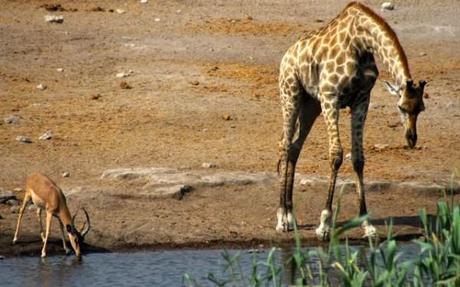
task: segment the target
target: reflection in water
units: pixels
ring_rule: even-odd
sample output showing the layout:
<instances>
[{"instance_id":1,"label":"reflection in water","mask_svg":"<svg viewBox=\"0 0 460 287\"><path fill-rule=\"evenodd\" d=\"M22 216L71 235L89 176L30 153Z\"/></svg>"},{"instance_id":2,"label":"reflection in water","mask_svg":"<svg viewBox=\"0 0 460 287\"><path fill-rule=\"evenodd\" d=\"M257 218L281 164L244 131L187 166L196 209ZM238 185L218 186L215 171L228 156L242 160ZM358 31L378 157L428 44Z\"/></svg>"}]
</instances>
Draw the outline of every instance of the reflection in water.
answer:
<instances>
[{"instance_id":1,"label":"reflection in water","mask_svg":"<svg viewBox=\"0 0 460 287\"><path fill-rule=\"evenodd\" d=\"M206 280L207 274L211 272L217 275L222 274L222 267L224 263L220 250L168 250L166 251L151 251L127 253L99 253L87 254L80 260L74 256L53 256L43 259L35 257L26 257L8 258L0 261L0 286L42 286L46 287L63 286L174 286L181 286L183 273L188 273L204 286L215 286ZM289 260L293 254L294 248L286 248L277 250L275 261L278 265L285 262L283 280L285 285L293 284L296 276L294 262ZM241 267L249 276L253 260L265 261L269 251L249 254L246 250L230 250L231 255L240 252L241 256ZM310 265L313 276L318 277L319 273L318 257L310 257ZM410 257L417 253L416 247L412 243L407 246L403 245L404 254ZM330 268L327 273L329 280L335 281L334 276L337 280L337 273Z\"/></svg>"}]
</instances>

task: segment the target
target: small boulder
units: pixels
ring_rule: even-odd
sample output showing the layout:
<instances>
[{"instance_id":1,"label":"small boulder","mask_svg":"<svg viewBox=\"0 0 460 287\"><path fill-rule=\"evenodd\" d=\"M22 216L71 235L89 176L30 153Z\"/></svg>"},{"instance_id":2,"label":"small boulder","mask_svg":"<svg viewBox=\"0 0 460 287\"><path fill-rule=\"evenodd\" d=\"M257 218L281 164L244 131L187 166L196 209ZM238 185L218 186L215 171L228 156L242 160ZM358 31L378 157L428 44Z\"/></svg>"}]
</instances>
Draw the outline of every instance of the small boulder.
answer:
<instances>
[{"instance_id":1,"label":"small boulder","mask_svg":"<svg viewBox=\"0 0 460 287\"><path fill-rule=\"evenodd\" d=\"M122 81L120 84L120 88L125 89L132 89L132 86L127 83L126 81Z\"/></svg>"},{"instance_id":2,"label":"small boulder","mask_svg":"<svg viewBox=\"0 0 460 287\"><path fill-rule=\"evenodd\" d=\"M389 144L375 144L374 147L376 150L381 151L386 149L389 148Z\"/></svg>"},{"instance_id":3,"label":"small boulder","mask_svg":"<svg viewBox=\"0 0 460 287\"><path fill-rule=\"evenodd\" d=\"M389 11L394 10L395 6L394 5L392 2L383 2L381 5L381 10L383 11L387 10Z\"/></svg>"},{"instance_id":4,"label":"small boulder","mask_svg":"<svg viewBox=\"0 0 460 287\"><path fill-rule=\"evenodd\" d=\"M14 214L19 212L20 209L19 205L15 205L17 206L11 206L10 208L10 212Z\"/></svg>"},{"instance_id":5,"label":"small boulder","mask_svg":"<svg viewBox=\"0 0 460 287\"><path fill-rule=\"evenodd\" d=\"M61 14L60 16L54 15L45 15L44 18L46 22L51 23L56 23L60 24L64 22L64 18Z\"/></svg>"},{"instance_id":6,"label":"small boulder","mask_svg":"<svg viewBox=\"0 0 460 287\"><path fill-rule=\"evenodd\" d=\"M70 177L70 172L63 172L62 174L62 178L63 176L65 178Z\"/></svg>"},{"instance_id":7,"label":"small boulder","mask_svg":"<svg viewBox=\"0 0 460 287\"><path fill-rule=\"evenodd\" d=\"M47 131L39 137L39 140L49 140L54 136L52 131L50 130Z\"/></svg>"},{"instance_id":8,"label":"small boulder","mask_svg":"<svg viewBox=\"0 0 460 287\"><path fill-rule=\"evenodd\" d=\"M16 198L15 194L11 191L0 189L0 203L6 203L7 201L12 199L16 199Z\"/></svg>"},{"instance_id":9,"label":"small boulder","mask_svg":"<svg viewBox=\"0 0 460 287\"><path fill-rule=\"evenodd\" d=\"M8 116L4 118L4 122L7 124L18 124L20 120L20 117L16 115L11 115L9 116Z\"/></svg>"},{"instance_id":10,"label":"small boulder","mask_svg":"<svg viewBox=\"0 0 460 287\"><path fill-rule=\"evenodd\" d=\"M23 136L17 136L16 139L18 141L21 143L32 143L32 141L29 137Z\"/></svg>"},{"instance_id":11,"label":"small boulder","mask_svg":"<svg viewBox=\"0 0 460 287\"><path fill-rule=\"evenodd\" d=\"M36 88L40 90L44 90L47 89L47 85L46 85L42 83L40 83Z\"/></svg>"},{"instance_id":12,"label":"small boulder","mask_svg":"<svg viewBox=\"0 0 460 287\"><path fill-rule=\"evenodd\" d=\"M216 168L217 166L216 164L208 162L204 162L203 164L202 162L202 167L205 168Z\"/></svg>"}]
</instances>

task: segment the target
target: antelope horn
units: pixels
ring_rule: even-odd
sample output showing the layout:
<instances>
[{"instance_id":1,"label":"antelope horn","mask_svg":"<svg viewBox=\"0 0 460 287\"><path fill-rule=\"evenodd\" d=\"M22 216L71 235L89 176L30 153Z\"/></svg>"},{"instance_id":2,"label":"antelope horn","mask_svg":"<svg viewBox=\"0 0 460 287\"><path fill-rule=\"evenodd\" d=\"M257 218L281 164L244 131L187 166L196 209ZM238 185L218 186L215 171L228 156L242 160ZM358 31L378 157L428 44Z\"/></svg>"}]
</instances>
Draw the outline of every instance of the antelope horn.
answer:
<instances>
[{"instance_id":1,"label":"antelope horn","mask_svg":"<svg viewBox=\"0 0 460 287\"><path fill-rule=\"evenodd\" d=\"M74 226L75 219L79 211L78 209L72 217L71 220L71 225Z\"/></svg>"},{"instance_id":2,"label":"antelope horn","mask_svg":"<svg viewBox=\"0 0 460 287\"><path fill-rule=\"evenodd\" d=\"M91 227L90 218L87 212L84 208L81 208L85 214L86 220L84 224L80 233L82 237L86 237L85 236L89 231Z\"/></svg>"}]
</instances>

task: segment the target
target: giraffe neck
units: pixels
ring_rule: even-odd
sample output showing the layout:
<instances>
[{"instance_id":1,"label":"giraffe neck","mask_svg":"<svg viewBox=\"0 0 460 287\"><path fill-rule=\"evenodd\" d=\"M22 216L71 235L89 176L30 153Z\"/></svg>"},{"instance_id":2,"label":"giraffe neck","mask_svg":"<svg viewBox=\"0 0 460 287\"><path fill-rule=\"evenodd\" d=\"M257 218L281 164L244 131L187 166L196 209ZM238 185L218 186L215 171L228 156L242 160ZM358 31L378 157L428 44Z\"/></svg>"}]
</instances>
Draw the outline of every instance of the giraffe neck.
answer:
<instances>
[{"instance_id":1,"label":"giraffe neck","mask_svg":"<svg viewBox=\"0 0 460 287\"><path fill-rule=\"evenodd\" d=\"M406 81L411 79L411 76L406 55L395 33L392 29L381 17L365 6L359 4L355 6L357 7L355 25L357 46L362 50L371 52L377 55L385 65L395 80L397 86L401 88L405 87Z\"/></svg>"}]
</instances>

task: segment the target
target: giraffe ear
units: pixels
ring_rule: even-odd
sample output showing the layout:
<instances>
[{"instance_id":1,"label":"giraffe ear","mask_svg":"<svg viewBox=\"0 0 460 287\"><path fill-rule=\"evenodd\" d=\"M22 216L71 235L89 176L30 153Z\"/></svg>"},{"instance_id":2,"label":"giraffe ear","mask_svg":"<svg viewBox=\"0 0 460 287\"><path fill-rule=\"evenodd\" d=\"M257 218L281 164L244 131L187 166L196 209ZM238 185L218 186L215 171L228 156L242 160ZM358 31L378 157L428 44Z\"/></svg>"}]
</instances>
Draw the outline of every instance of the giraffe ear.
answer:
<instances>
[{"instance_id":1,"label":"giraffe ear","mask_svg":"<svg viewBox=\"0 0 460 287\"><path fill-rule=\"evenodd\" d=\"M385 85L385 86L390 93L391 95L395 96L400 97L400 92L399 94L400 89L395 85L392 84L387 81L383 81Z\"/></svg>"}]
</instances>

